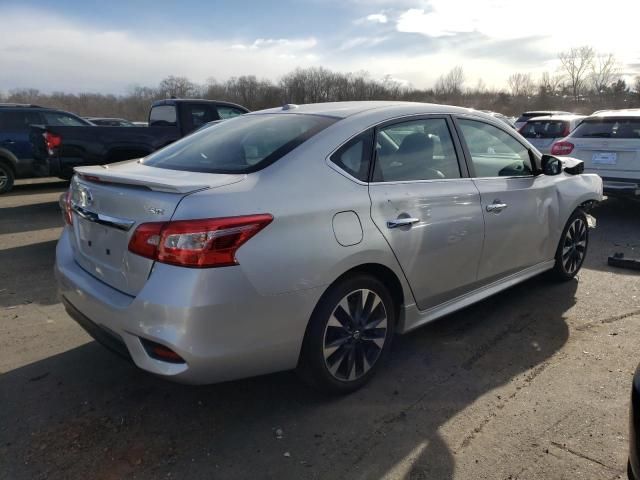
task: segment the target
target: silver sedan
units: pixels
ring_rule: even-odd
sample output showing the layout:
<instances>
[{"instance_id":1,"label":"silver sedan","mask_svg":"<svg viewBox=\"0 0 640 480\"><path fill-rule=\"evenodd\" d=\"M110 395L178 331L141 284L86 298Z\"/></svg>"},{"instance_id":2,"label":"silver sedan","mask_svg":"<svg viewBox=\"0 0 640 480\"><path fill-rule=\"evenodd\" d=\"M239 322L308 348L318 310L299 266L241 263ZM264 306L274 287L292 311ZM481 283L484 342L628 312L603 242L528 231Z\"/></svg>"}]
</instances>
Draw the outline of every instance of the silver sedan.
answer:
<instances>
[{"instance_id":1,"label":"silver sedan","mask_svg":"<svg viewBox=\"0 0 640 480\"><path fill-rule=\"evenodd\" d=\"M324 390L347 393L364 385L383 364L395 333L404 333L551 269L557 279L572 279L580 269L588 249L589 206L602 199L602 181L597 175L581 173L581 161L544 156L501 121L477 111L430 104L387 102L352 102L286 106L244 115L197 132L141 160L78 169L63 203L66 225L57 247L56 272L63 301L70 315L98 340L149 372L185 383L210 383L296 368L304 379Z\"/></svg>"}]
</instances>

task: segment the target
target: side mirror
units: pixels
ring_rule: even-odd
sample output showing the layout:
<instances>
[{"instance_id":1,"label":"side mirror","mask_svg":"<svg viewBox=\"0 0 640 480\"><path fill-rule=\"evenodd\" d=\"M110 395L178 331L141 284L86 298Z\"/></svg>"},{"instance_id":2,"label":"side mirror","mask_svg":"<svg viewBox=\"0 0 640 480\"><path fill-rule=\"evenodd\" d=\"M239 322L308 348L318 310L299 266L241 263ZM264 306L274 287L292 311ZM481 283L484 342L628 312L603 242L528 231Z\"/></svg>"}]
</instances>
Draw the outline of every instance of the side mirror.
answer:
<instances>
[{"instance_id":1,"label":"side mirror","mask_svg":"<svg viewBox=\"0 0 640 480\"><path fill-rule=\"evenodd\" d=\"M563 165L561 160L553 156L544 154L541 160L542 169L542 173L551 176L561 174Z\"/></svg>"}]
</instances>

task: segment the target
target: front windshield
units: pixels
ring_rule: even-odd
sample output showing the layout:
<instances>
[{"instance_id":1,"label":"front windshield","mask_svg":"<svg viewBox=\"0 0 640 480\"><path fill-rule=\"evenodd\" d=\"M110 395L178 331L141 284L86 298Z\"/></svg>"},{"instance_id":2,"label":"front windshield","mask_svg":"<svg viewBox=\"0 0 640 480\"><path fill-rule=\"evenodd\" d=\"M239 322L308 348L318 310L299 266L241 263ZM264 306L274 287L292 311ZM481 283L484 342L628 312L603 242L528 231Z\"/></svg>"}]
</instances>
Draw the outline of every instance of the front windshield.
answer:
<instances>
[{"instance_id":1,"label":"front windshield","mask_svg":"<svg viewBox=\"0 0 640 480\"><path fill-rule=\"evenodd\" d=\"M259 170L274 162L337 120L331 117L312 115L290 114L255 114L239 116L200 130L147 157L143 163L149 166L177 170L210 173L247 173Z\"/></svg>"}]
</instances>

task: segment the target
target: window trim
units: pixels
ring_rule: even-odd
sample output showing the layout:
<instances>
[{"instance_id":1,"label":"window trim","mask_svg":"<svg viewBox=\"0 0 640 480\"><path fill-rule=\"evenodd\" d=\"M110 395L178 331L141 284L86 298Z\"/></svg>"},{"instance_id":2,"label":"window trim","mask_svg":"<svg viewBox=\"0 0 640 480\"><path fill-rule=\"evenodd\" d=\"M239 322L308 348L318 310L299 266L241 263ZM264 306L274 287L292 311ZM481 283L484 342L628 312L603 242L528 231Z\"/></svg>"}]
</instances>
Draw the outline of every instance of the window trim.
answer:
<instances>
[{"instance_id":1,"label":"window trim","mask_svg":"<svg viewBox=\"0 0 640 480\"><path fill-rule=\"evenodd\" d=\"M463 149L465 159L469 173L470 178L475 180L515 179L532 178L537 177L541 171L540 164L541 160L531 147L519 139L501 125L487 121L483 118L472 115L458 114L453 114L452 118L455 128ZM533 173L529 175L507 176L481 177L476 176L475 168L470 151L465 139L460 125L458 120L465 120L474 121L492 126L503 132L520 144L528 151L530 160L534 169Z\"/></svg>"},{"instance_id":2,"label":"window trim","mask_svg":"<svg viewBox=\"0 0 640 480\"><path fill-rule=\"evenodd\" d=\"M443 182L458 181L471 178L470 176L460 139L451 115L447 113L437 113L429 114L420 113L416 114L407 114L377 122L363 129L352 135L341 143L328 154L325 159L326 164L338 173L344 176L355 183L362 185L378 185L420 183ZM375 149L371 145L371 154L369 174L366 182L356 178L336 164L331 159L332 156L355 138L363 134L369 130L373 130L372 143L375 142L378 129L398 123L404 123L410 121L425 119L440 119L445 119L454 147L461 176L457 178L409 180L398 181L372 182L373 170L377 156Z\"/></svg>"}]
</instances>

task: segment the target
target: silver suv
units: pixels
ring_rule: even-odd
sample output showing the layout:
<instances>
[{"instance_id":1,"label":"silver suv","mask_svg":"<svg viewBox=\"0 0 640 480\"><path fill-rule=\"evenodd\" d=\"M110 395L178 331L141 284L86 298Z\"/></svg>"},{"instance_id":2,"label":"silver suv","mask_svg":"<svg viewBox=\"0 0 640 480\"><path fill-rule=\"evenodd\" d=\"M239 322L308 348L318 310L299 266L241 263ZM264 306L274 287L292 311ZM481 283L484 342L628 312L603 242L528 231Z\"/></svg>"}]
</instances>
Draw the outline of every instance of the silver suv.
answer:
<instances>
[{"instance_id":1,"label":"silver suv","mask_svg":"<svg viewBox=\"0 0 640 480\"><path fill-rule=\"evenodd\" d=\"M506 124L486 114L462 108L415 103L353 102L292 106L251 113L205 128L143 159L102 167L80 167L64 200L66 224L57 247L56 271L62 298L70 315L103 343L133 360L142 369L185 383L208 383L296 368L308 382L334 392L349 392L361 386L377 371L388 352L395 333L407 332L549 269L560 279L570 279L579 271L588 249L588 217L584 211L602 196L599 176L580 174L580 162L539 156L535 149Z\"/></svg>"},{"instance_id":2,"label":"silver suv","mask_svg":"<svg viewBox=\"0 0 640 480\"><path fill-rule=\"evenodd\" d=\"M570 134L564 139L555 143L552 147L551 154L559 156L570 156L584 161L585 171L595 173L601 176L604 182L604 192L610 195L629 196L635 198L640 198L640 109L601 111L583 120L581 124Z\"/></svg>"}]
</instances>

